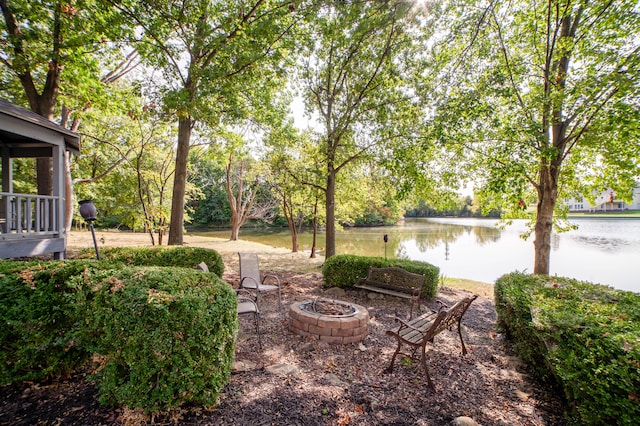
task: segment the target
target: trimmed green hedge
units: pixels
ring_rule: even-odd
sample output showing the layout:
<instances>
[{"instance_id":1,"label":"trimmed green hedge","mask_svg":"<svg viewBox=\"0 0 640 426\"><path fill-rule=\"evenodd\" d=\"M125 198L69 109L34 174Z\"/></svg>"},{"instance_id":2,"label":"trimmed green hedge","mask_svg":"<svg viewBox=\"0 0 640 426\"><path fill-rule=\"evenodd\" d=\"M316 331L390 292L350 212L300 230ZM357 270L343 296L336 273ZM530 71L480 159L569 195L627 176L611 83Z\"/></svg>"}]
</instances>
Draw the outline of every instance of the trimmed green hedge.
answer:
<instances>
[{"instance_id":1,"label":"trimmed green hedge","mask_svg":"<svg viewBox=\"0 0 640 426\"><path fill-rule=\"evenodd\" d=\"M77 290L77 300L86 322L83 328L84 341L93 351L106 357L106 365L97 374L102 402L142 408L148 411L162 410L188 403L194 403L206 406L214 404L223 387L228 381L235 352L235 341L238 329L236 297L231 287L211 274L203 274L196 270L174 267L126 267L115 272L77 276L71 279Z\"/></svg>"},{"instance_id":2,"label":"trimmed green hedge","mask_svg":"<svg viewBox=\"0 0 640 426\"><path fill-rule=\"evenodd\" d=\"M560 386L571 407L571 420L577 424L591 424L604 425L615 424L628 425L635 424L640 416L640 294L613 289L609 287L564 278L512 273L500 277L495 283L495 297L499 323L514 340L514 350L529 363L538 377Z\"/></svg>"},{"instance_id":3,"label":"trimmed green hedge","mask_svg":"<svg viewBox=\"0 0 640 426\"><path fill-rule=\"evenodd\" d=\"M68 296L72 291L67 284L68 277L83 273L85 267L77 262L66 266L60 262L23 262L2 260L0 264L0 350L0 384L6 384L14 381L29 380L61 374L74 369L90 356L86 349L77 345L76 338L78 322L74 300Z\"/></svg>"},{"instance_id":4,"label":"trimmed green hedge","mask_svg":"<svg viewBox=\"0 0 640 426\"><path fill-rule=\"evenodd\" d=\"M413 273L425 275L425 281L422 292L423 297L430 299L436 297L439 274L439 268L435 266L425 262L397 259L387 259L380 257L370 257L350 255L334 255L325 261L322 270L324 279L325 287L341 287L345 288L352 287L367 276L369 267L398 267Z\"/></svg>"},{"instance_id":5,"label":"trimmed green hedge","mask_svg":"<svg viewBox=\"0 0 640 426\"><path fill-rule=\"evenodd\" d=\"M157 246L155 247L109 247L100 249L100 255L101 259L107 261L122 262L128 265L143 266L163 266L161 267L174 266L188 268L194 268L202 262L206 263L210 272L222 277L224 270L224 264L221 255L216 251L212 249L193 247L173 246L169 247L163 246ZM94 257L96 252L92 249L86 249L81 252L81 257Z\"/></svg>"},{"instance_id":6,"label":"trimmed green hedge","mask_svg":"<svg viewBox=\"0 0 640 426\"><path fill-rule=\"evenodd\" d=\"M223 387L228 381L234 356L238 325L235 294L230 286L213 274L204 274L197 270L177 267L132 267L118 263L78 260L59 262L0 262L0 318L5 326L0 328L0 377L4 383L62 373L77 366L93 354L104 356L104 365L96 375L101 401L144 410L150 412L192 403L208 406L214 405Z\"/></svg>"}]
</instances>

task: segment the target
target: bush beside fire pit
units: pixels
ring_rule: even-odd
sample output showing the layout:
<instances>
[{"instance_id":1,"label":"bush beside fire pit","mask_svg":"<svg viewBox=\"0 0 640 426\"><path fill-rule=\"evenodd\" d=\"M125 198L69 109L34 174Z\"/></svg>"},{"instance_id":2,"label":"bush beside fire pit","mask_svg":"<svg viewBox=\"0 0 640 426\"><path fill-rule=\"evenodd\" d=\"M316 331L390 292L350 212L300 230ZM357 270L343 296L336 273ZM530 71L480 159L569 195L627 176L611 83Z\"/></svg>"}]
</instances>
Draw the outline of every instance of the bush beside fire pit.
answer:
<instances>
[{"instance_id":1,"label":"bush beside fire pit","mask_svg":"<svg viewBox=\"0 0 640 426\"><path fill-rule=\"evenodd\" d=\"M425 262L397 259L387 259L380 257L370 257L350 255L334 255L325 261L322 269L325 287L332 287L351 288L361 280L366 277L369 267L396 267L401 268L409 272L425 275L425 281L422 292L422 297L429 299L436 297L439 274L439 268L435 266Z\"/></svg>"}]
</instances>

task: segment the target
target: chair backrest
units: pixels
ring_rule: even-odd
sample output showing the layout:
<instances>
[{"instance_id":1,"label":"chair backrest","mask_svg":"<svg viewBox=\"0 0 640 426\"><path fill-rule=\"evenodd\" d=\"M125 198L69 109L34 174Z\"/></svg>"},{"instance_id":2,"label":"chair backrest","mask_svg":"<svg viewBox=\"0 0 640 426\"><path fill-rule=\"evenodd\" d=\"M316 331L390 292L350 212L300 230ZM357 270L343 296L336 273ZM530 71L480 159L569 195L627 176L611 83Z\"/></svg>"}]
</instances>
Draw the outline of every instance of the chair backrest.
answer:
<instances>
[{"instance_id":1,"label":"chair backrest","mask_svg":"<svg viewBox=\"0 0 640 426\"><path fill-rule=\"evenodd\" d=\"M258 255L254 253L238 253L239 257L240 271L240 277L241 285L247 287L254 287L260 285L261 279L259 265Z\"/></svg>"},{"instance_id":2,"label":"chair backrest","mask_svg":"<svg viewBox=\"0 0 640 426\"><path fill-rule=\"evenodd\" d=\"M440 311L436 319L430 328L427 333L430 336L425 340L429 340L438 334L442 331L457 323L459 323L462 317L471 304L477 297L477 295L472 295L474 296L466 297L459 301L453 306L447 310Z\"/></svg>"}]
</instances>

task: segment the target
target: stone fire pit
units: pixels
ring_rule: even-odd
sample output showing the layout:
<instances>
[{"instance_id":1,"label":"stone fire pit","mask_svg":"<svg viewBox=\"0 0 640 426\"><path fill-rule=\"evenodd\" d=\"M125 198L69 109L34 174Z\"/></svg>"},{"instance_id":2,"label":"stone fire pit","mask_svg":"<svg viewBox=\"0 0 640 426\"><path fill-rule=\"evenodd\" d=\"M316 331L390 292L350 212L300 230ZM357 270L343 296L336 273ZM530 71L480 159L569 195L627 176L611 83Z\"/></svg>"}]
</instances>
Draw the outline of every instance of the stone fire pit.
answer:
<instances>
[{"instance_id":1,"label":"stone fire pit","mask_svg":"<svg viewBox=\"0 0 640 426\"><path fill-rule=\"evenodd\" d=\"M310 336L329 343L339 344L356 343L362 341L368 334L369 315L367 309L362 306L346 302L328 299L315 299L295 303L291 305L289 312L289 329L295 334L303 336Z\"/></svg>"}]
</instances>

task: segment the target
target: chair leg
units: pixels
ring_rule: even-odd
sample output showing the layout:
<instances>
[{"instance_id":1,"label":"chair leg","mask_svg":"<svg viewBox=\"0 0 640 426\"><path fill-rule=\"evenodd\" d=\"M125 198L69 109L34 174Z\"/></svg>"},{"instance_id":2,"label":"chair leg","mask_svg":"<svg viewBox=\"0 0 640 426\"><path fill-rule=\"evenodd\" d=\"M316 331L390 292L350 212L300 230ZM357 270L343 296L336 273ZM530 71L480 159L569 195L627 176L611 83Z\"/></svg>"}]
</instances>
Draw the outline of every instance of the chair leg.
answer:
<instances>
[{"instance_id":1,"label":"chair leg","mask_svg":"<svg viewBox=\"0 0 640 426\"><path fill-rule=\"evenodd\" d=\"M278 289L278 302L280 311L282 311L283 307L282 306L281 291L279 287Z\"/></svg>"},{"instance_id":2,"label":"chair leg","mask_svg":"<svg viewBox=\"0 0 640 426\"><path fill-rule=\"evenodd\" d=\"M260 349L262 349L261 334L260 335L259 322L259 314L256 312L254 312L254 318L256 330L256 332L258 339Z\"/></svg>"},{"instance_id":3,"label":"chair leg","mask_svg":"<svg viewBox=\"0 0 640 426\"><path fill-rule=\"evenodd\" d=\"M467 352L463 339L461 331L461 325L459 321L457 327L462 347L462 354L466 356Z\"/></svg>"},{"instance_id":4,"label":"chair leg","mask_svg":"<svg viewBox=\"0 0 640 426\"><path fill-rule=\"evenodd\" d=\"M391 359L391 361L388 367L384 370L382 371L385 373L391 373L394 371L393 370L395 359L400 350L401 346L401 344L402 343L398 342L398 346Z\"/></svg>"},{"instance_id":5,"label":"chair leg","mask_svg":"<svg viewBox=\"0 0 640 426\"><path fill-rule=\"evenodd\" d=\"M422 346L421 351L421 363L426 375L428 386L431 389L435 391L435 387L434 387L430 377L426 360L426 344Z\"/></svg>"}]
</instances>

